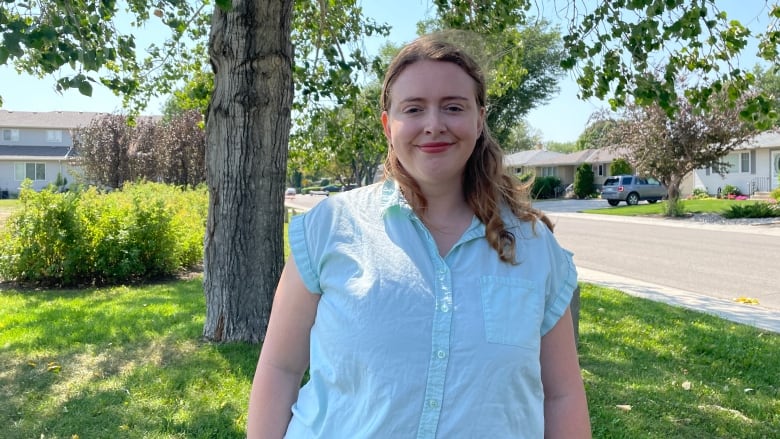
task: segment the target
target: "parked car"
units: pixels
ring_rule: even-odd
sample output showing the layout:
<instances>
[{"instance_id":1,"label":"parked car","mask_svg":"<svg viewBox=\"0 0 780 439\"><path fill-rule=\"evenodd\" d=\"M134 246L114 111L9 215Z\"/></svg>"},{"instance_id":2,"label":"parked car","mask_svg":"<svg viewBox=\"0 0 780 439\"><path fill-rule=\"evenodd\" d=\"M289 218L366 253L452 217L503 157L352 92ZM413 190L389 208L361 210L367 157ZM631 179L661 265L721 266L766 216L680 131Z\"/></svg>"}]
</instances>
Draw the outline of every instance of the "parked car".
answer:
<instances>
[{"instance_id":1,"label":"parked car","mask_svg":"<svg viewBox=\"0 0 780 439\"><path fill-rule=\"evenodd\" d=\"M287 187L285 191L285 196L288 197L294 197L296 194L296 189L293 187Z\"/></svg>"},{"instance_id":2,"label":"parked car","mask_svg":"<svg viewBox=\"0 0 780 439\"><path fill-rule=\"evenodd\" d=\"M617 206L621 201L625 201L629 205L636 205L642 200L646 200L652 204L666 197L667 193L667 188L656 179L649 177L646 178L634 175L618 175L608 177L604 182L601 193L601 197L606 200L612 206Z\"/></svg>"}]
</instances>

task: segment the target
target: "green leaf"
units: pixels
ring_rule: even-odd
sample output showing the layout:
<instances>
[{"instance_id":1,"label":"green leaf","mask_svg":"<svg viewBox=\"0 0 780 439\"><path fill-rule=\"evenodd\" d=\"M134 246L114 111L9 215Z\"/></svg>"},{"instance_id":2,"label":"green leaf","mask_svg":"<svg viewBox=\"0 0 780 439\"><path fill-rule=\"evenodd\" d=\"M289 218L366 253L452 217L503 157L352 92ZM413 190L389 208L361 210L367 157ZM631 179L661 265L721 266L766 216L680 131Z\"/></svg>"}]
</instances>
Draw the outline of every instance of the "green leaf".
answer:
<instances>
[{"instance_id":1,"label":"green leaf","mask_svg":"<svg viewBox=\"0 0 780 439\"><path fill-rule=\"evenodd\" d=\"M216 0L216 5L221 9L226 12L231 10L232 8L232 0Z\"/></svg>"},{"instance_id":2,"label":"green leaf","mask_svg":"<svg viewBox=\"0 0 780 439\"><path fill-rule=\"evenodd\" d=\"M93 88L91 84L86 80L84 80L79 83L78 88L80 93L85 96L91 97L92 95Z\"/></svg>"}]
</instances>

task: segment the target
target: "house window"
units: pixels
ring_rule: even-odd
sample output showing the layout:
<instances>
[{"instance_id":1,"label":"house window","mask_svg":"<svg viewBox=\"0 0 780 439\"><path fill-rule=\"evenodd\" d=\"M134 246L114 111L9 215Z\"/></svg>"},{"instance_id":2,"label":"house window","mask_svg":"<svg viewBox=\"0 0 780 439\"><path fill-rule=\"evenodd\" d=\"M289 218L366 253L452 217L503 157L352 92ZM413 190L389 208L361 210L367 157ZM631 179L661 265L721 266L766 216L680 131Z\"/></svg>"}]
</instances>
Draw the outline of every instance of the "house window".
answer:
<instances>
[{"instance_id":1,"label":"house window","mask_svg":"<svg viewBox=\"0 0 780 439\"><path fill-rule=\"evenodd\" d=\"M61 143L62 141L62 131L60 130L47 130L47 142L55 143Z\"/></svg>"},{"instance_id":2,"label":"house window","mask_svg":"<svg viewBox=\"0 0 780 439\"><path fill-rule=\"evenodd\" d=\"M598 170L597 175L600 176L604 176L604 164L599 164L598 166Z\"/></svg>"},{"instance_id":3,"label":"house window","mask_svg":"<svg viewBox=\"0 0 780 439\"><path fill-rule=\"evenodd\" d=\"M740 153L740 172L745 173L750 173L750 153L748 152L742 152L744 153Z\"/></svg>"},{"instance_id":4,"label":"house window","mask_svg":"<svg viewBox=\"0 0 780 439\"><path fill-rule=\"evenodd\" d=\"M15 142L19 141L19 130L17 129L3 129L2 132L2 137L3 141L6 141Z\"/></svg>"},{"instance_id":5,"label":"house window","mask_svg":"<svg viewBox=\"0 0 780 439\"><path fill-rule=\"evenodd\" d=\"M543 167L542 170L542 175L543 177L554 176L556 175L556 168L554 167Z\"/></svg>"},{"instance_id":6,"label":"house window","mask_svg":"<svg viewBox=\"0 0 780 439\"><path fill-rule=\"evenodd\" d=\"M45 163L15 163L15 178L17 181L21 181L27 178L34 180L45 180Z\"/></svg>"},{"instance_id":7,"label":"house window","mask_svg":"<svg viewBox=\"0 0 780 439\"><path fill-rule=\"evenodd\" d=\"M731 173L738 173L740 168L739 157L737 154L729 154L721 160L720 165L712 168L717 173L718 169L724 174Z\"/></svg>"}]
</instances>

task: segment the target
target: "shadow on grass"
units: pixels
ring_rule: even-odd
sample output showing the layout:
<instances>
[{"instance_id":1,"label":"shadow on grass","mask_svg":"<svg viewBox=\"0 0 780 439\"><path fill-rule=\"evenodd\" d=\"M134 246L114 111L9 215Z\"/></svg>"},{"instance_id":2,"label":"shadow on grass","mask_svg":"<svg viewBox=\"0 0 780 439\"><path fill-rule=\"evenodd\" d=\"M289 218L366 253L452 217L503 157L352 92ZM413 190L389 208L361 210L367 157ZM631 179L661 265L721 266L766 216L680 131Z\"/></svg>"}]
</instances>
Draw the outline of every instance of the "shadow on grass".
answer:
<instances>
[{"instance_id":1,"label":"shadow on grass","mask_svg":"<svg viewBox=\"0 0 780 439\"><path fill-rule=\"evenodd\" d=\"M584 285L580 321L580 359L587 390L595 438L660 438L721 437L758 438L777 437L780 432L780 382L780 337L776 334L764 332L709 316L640 299L632 298L610 290Z\"/></svg>"},{"instance_id":2,"label":"shadow on grass","mask_svg":"<svg viewBox=\"0 0 780 439\"><path fill-rule=\"evenodd\" d=\"M58 437L133 437L244 438L246 405L259 347L245 344L211 344L199 340L203 325L204 301L200 279L126 290L121 288L87 291L25 292L18 323L11 328L21 336L8 338L0 348L0 423L7 426L2 434L3 438Z\"/></svg>"}]
</instances>

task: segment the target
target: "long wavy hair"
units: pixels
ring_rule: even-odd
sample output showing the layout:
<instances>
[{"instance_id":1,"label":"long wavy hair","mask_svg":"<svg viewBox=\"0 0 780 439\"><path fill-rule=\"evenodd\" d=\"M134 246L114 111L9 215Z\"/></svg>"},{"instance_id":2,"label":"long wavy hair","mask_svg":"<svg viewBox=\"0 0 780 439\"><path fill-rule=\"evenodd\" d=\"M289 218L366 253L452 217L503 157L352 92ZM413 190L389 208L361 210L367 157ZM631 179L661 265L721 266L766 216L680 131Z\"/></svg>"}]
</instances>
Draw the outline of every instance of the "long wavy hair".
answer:
<instances>
[{"instance_id":1,"label":"long wavy hair","mask_svg":"<svg viewBox=\"0 0 780 439\"><path fill-rule=\"evenodd\" d=\"M501 260L510 263L516 263L515 236L507 230L500 214L502 205L507 206L515 216L534 225L540 219L551 231L554 225L542 212L532 207L529 200L528 191L529 186L521 184L519 180L507 172L503 164L503 152L500 146L492 137L486 124L465 167L462 186L465 200L478 218L486 227L486 237L490 246L496 250ZM486 95L486 83L481 69L474 59L456 46L435 35L429 35L418 38L404 47L392 61L384 78L380 102L383 111L389 111L392 104L390 97L393 84L406 67L416 62L425 60L455 63L475 81L476 99L480 107L487 108ZM385 178L393 179L398 182L407 200L419 216L427 209L427 202L418 184L403 167L390 144L384 167Z\"/></svg>"}]
</instances>

